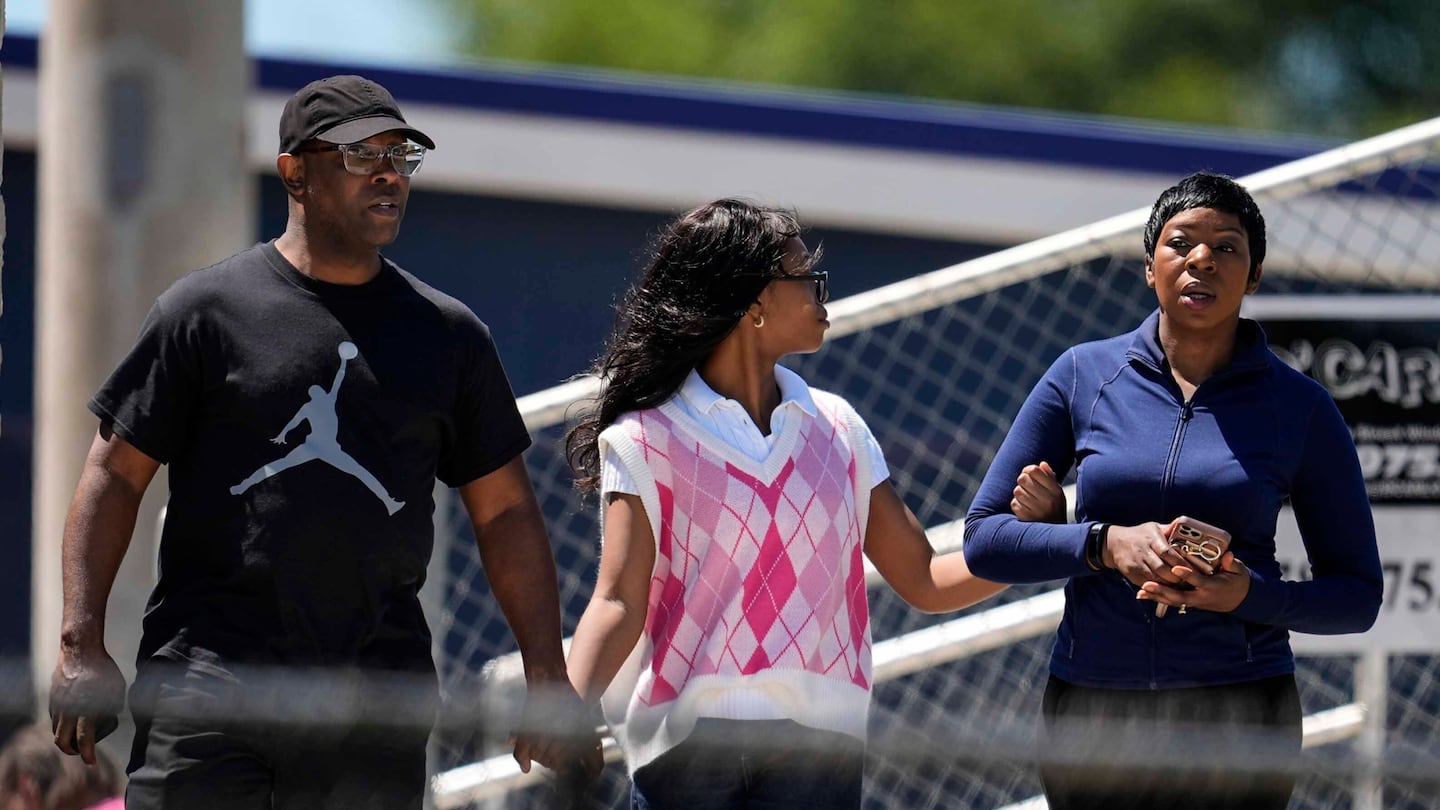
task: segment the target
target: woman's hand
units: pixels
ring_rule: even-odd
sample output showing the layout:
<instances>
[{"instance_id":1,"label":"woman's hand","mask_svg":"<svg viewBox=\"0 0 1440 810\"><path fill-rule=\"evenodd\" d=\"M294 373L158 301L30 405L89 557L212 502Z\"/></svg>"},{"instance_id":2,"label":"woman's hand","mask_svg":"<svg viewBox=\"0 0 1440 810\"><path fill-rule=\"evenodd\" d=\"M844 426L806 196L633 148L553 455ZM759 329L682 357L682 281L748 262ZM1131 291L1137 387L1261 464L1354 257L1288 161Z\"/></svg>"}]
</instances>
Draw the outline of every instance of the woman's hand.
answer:
<instances>
[{"instance_id":1,"label":"woman's hand","mask_svg":"<svg viewBox=\"0 0 1440 810\"><path fill-rule=\"evenodd\" d=\"M1224 613L1231 612L1241 604L1248 594L1251 582L1249 569L1228 550L1221 558L1219 566L1213 574L1205 575L1186 565L1175 565L1170 573L1189 589L1182 589L1154 580L1145 580L1135 598L1179 607L1182 613L1191 608L1195 608Z\"/></svg>"},{"instance_id":2,"label":"woman's hand","mask_svg":"<svg viewBox=\"0 0 1440 810\"><path fill-rule=\"evenodd\" d=\"M1184 582L1173 570L1179 567L1190 569L1184 556L1172 546L1165 533L1167 527L1153 521L1136 526L1111 525L1107 533L1103 556L1104 566L1118 570L1128 581L1140 587L1149 581L1171 586L1180 585Z\"/></svg>"},{"instance_id":3,"label":"woman's hand","mask_svg":"<svg viewBox=\"0 0 1440 810\"><path fill-rule=\"evenodd\" d=\"M918 520L896 492L888 480L872 488L867 526L863 551L887 582L907 603L927 613L947 612L962 609L1004 589L1005 585L981 579L971 574L962 552L958 549L937 555Z\"/></svg>"},{"instance_id":4,"label":"woman's hand","mask_svg":"<svg viewBox=\"0 0 1440 810\"><path fill-rule=\"evenodd\" d=\"M1067 504L1064 492L1053 470L1047 462L1043 461L1024 467L1017 478L1010 506L1015 517L1024 521L1063 524L1067 522Z\"/></svg>"}]
</instances>

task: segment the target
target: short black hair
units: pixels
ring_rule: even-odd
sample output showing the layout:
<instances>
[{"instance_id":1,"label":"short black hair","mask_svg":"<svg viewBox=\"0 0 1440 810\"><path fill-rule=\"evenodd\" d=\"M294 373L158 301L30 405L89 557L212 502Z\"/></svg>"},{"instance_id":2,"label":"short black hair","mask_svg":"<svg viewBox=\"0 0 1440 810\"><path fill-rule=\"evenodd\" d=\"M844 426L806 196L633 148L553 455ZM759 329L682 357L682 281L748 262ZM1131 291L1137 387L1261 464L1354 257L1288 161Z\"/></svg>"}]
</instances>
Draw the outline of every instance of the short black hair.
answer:
<instances>
[{"instance_id":1,"label":"short black hair","mask_svg":"<svg viewBox=\"0 0 1440 810\"><path fill-rule=\"evenodd\" d=\"M1246 232L1251 262L1249 273L1251 281L1266 255L1266 233L1265 222L1257 204L1245 188L1228 176L1207 172L1195 172L1164 191L1155 203L1144 231L1144 246L1146 259L1153 259L1161 228L1178 213L1198 208L1209 208L1236 216Z\"/></svg>"}]
</instances>

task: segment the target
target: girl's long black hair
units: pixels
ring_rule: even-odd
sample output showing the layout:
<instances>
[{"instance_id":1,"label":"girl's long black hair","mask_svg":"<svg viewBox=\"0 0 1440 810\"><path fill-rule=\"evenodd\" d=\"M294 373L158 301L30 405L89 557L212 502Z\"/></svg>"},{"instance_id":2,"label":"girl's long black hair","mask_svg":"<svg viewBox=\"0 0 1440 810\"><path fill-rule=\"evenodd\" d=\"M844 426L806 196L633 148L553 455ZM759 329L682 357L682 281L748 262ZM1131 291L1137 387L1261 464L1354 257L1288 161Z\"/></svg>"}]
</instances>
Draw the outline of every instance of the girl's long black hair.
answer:
<instances>
[{"instance_id":1,"label":"girl's long black hair","mask_svg":"<svg viewBox=\"0 0 1440 810\"><path fill-rule=\"evenodd\" d=\"M781 274L786 242L802 233L795 214L737 199L721 199L689 211L667 226L655 239L650 262L619 304L614 331L588 373L601 378L601 392L566 435L566 455L582 492L598 489L600 466L598 435L624 413L656 406L675 394L689 373L728 336L771 279Z\"/></svg>"}]
</instances>

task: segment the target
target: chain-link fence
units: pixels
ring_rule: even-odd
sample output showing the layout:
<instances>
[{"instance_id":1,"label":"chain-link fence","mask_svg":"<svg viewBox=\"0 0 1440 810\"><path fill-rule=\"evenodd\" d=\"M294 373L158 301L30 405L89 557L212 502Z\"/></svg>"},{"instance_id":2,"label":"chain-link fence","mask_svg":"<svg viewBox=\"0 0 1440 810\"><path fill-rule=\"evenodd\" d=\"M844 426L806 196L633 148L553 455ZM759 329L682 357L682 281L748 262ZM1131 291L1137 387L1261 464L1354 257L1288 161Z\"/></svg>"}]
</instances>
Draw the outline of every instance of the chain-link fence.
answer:
<instances>
[{"instance_id":1,"label":"chain-link fence","mask_svg":"<svg viewBox=\"0 0 1440 810\"><path fill-rule=\"evenodd\" d=\"M1075 344L1130 330L1156 306L1143 280L1140 233L1147 211L1137 211L831 304L831 339L817 354L793 358L792 366L814 385L845 396L868 422L886 454L897 489L925 526L936 527L961 519L1022 401L1054 358ZM1440 123L1439 119L1243 179L1262 206L1272 239L1261 294L1434 293L1440 286ZM1030 747L1052 639L1047 631L876 683L866 790L866 807L1003 807L1039 794ZM1317 737L1292 807L1374 806L1360 770L1381 766L1386 807L1436 807L1434 770L1440 759L1440 656L1391 656L1382 750L1368 750L1349 732ZM518 706L503 665L477 676L491 660L513 652L510 634L492 600L469 533L461 529L441 539L448 584L437 642L446 697L459 703L478 700L498 731ZM549 526L559 568L567 632L573 629L589 597L599 550L595 503L582 503L573 490L560 443L564 409L583 384L525 399L536 442L527 459ZM1298 676L1307 716L1356 701L1356 656L1301 657ZM870 591L876 654L885 640L956 620L918 614L882 585ZM502 750L476 737L449 736L439 741L439 766L456 767ZM1052 590L1056 584L1011 589L961 615L981 615ZM621 806L625 788L623 766L611 765L594 801L596 806ZM541 806L550 800L543 786L506 793L494 806ZM461 527L458 502L442 517ZM439 797L445 807L462 803L454 793Z\"/></svg>"}]
</instances>

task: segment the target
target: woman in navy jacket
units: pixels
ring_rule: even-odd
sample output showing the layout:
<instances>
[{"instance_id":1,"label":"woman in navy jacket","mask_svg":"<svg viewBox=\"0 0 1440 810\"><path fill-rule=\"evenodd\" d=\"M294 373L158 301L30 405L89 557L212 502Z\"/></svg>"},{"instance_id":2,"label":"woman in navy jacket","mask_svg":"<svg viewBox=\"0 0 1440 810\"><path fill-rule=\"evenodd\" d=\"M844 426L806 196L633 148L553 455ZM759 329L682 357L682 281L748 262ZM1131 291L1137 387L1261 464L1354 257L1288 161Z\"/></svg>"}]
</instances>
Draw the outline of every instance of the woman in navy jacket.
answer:
<instances>
[{"instance_id":1,"label":"woman in navy jacket","mask_svg":"<svg viewBox=\"0 0 1440 810\"><path fill-rule=\"evenodd\" d=\"M1293 788L1301 718L1288 633L1356 633L1371 627L1381 603L1382 578L1369 502L1350 433L1327 391L1271 354L1259 324L1239 317L1242 299L1258 289L1265 250L1265 223L1252 197L1230 178L1198 172L1162 193L1145 228L1145 275L1160 307L1130 334L1074 347L1057 359L1024 402L968 513L964 553L974 575L1009 584L1067 579L1066 606L1051 658L1051 676L1043 701L1042 778L1051 807L1191 806L1284 807ZM1198 518L1232 534L1230 551L1213 574L1203 575L1172 549L1163 532L1180 515ZM1284 581L1275 551L1276 516L1286 499L1292 504L1314 577L1307 582ZM1073 467L1077 472L1076 525L1020 521L1013 512L1056 488ZM1156 604L1171 606L1162 619Z\"/></svg>"}]
</instances>

